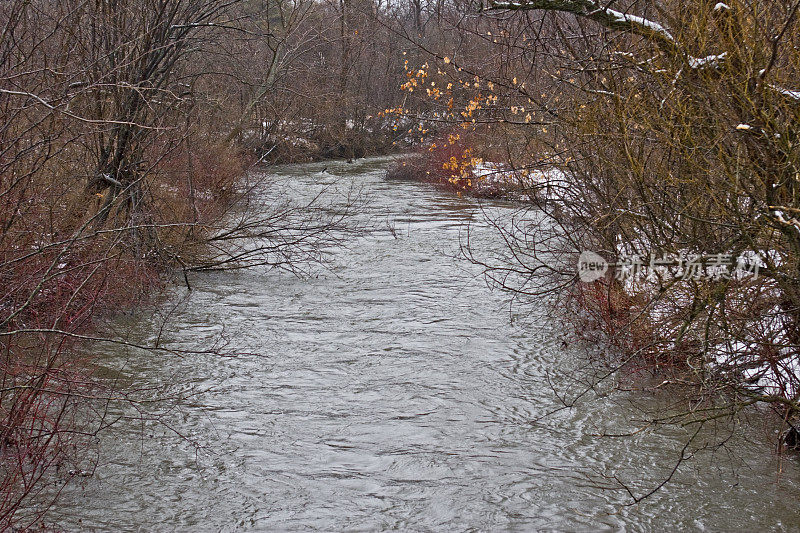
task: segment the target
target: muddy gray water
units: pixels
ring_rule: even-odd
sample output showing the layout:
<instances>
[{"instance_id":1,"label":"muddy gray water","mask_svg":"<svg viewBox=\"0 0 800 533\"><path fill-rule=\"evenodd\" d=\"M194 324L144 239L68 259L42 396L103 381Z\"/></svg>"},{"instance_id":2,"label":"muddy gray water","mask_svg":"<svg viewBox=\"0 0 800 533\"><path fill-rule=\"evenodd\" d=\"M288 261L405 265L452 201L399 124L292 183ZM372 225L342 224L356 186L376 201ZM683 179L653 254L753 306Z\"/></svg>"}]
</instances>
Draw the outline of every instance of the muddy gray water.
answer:
<instances>
[{"instance_id":1,"label":"muddy gray water","mask_svg":"<svg viewBox=\"0 0 800 533\"><path fill-rule=\"evenodd\" d=\"M532 301L518 317L506 294L488 289L476 269L456 257L465 222L475 225L478 253L501 246L500 237L485 228L475 203L417 184L385 181L385 158L353 163L326 163L281 167L272 172L302 197L339 176L365 187L372 195L368 214L379 229L335 253L331 269L309 279L261 270L193 276L194 290L174 312L162 333L163 342L188 349L210 347L222 334L238 357L156 355L125 350L104 354L103 365L145 386L166 386L162 393L188 395L171 408L146 406L160 413L160 421L141 421L132 410L101 437L99 462L93 476L66 490L50 518L68 529L217 531L256 530L400 530L423 531L567 529L572 530L619 529L796 530L800 525L798 470L793 459L784 460L782 475L777 475L777 460L755 430L750 441L739 439L718 454L701 457L681 468L672 483L641 504L629 506L626 493L598 487L598 476L618 475L641 493L658 484L671 468L687 434L674 430L624 439L598 438L598 432L630 429L635 411L617 398L593 399L536 423L535 419L558 404L545 375L581 355L561 342L557 323ZM131 326L152 339L159 320L139 316ZM512 212L512 206L492 205L488 210L501 217Z\"/></svg>"}]
</instances>

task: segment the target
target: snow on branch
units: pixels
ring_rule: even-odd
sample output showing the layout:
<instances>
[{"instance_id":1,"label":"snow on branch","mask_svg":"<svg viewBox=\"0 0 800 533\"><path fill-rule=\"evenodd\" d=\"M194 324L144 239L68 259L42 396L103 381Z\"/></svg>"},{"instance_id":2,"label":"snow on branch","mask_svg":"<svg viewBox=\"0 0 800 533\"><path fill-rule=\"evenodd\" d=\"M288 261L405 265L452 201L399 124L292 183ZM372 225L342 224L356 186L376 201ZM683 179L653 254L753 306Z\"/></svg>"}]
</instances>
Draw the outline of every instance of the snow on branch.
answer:
<instances>
[{"instance_id":1,"label":"snow on branch","mask_svg":"<svg viewBox=\"0 0 800 533\"><path fill-rule=\"evenodd\" d=\"M715 13L721 13L730 12L731 10L730 6L729 5L722 2L719 2L714 6L713 11Z\"/></svg>"},{"instance_id":2,"label":"snow on branch","mask_svg":"<svg viewBox=\"0 0 800 533\"><path fill-rule=\"evenodd\" d=\"M709 69L717 71L722 70L728 56L727 52L699 57L689 54L673 36L669 29L657 22L638 16L614 10L596 0L488 0L488 10L539 10L563 12L590 19L609 29L634 34L650 39L671 55L681 58L690 69L695 70ZM768 88L796 103L800 103L800 91L788 89L774 85L767 85ZM714 13L728 13L731 9L728 4L719 1L714 7Z\"/></svg>"},{"instance_id":3,"label":"snow on branch","mask_svg":"<svg viewBox=\"0 0 800 533\"><path fill-rule=\"evenodd\" d=\"M800 103L800 90L792 90L788 89L775 85L770 84L769 87L775 91L799 103Z\"/></svg>"},{"instance_id":4,"label":"snow on branch","mask_svg":"<svg viewBox=\"0 0 800 533\"><path fill-rule=\"evenodd\" d=\"M710 67L714 69L719 69L722 67L722 63L727 57L727 52L722 52L724 53L711 55L699 58L697 58L690 56L688 58L689 66L694 69L700 69Z\"/></svg>"},{"instance_id":5,"label":"snow on branch","mask_svg":"<svg viewBox=\"0 0 800 533\"><path fill-rule=\"evenodd\" d=\"M610 29L636 34L652 40L672 54L682 54L682 49L669 30L661 24L648 19L614 10L593 0L489 0L489 9L528 10L544 10L565 12L593 20Z\"/></svg>"},{"instance_id":6,"label":"snow on branch","mask_svg":"<svg viewBox=\"0 0 800 533\"><path fill-rule=\"evenodd\" d=\"M695 57L687 53L674 37L669 29L659 23L643 17L617 11L602 5L597 0L489 0L489 9L530 10L539 10L562 11L593 20L606 27L613 30L635 34L650 39L671 55L679 57L684 60L690 69L721 69L727 56L727 52L701 57Z\"/></svg>"}]
</instances>

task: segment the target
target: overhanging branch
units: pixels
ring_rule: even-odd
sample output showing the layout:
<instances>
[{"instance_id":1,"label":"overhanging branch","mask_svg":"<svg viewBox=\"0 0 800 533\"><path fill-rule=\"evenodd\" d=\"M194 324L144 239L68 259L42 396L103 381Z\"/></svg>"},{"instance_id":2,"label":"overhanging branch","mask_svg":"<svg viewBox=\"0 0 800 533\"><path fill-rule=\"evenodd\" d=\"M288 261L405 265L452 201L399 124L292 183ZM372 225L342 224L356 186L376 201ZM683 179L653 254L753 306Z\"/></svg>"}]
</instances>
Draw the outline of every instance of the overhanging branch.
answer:
<instances>
[{"instance_id":1,"label":"overhanging branch","mask_svg":"<svg viewBox=\"0 0 800 533\"><path fill-rule=\"evenodd\" d=\"M521 10L525 11L536 10L565 12L580 17L590 19L611 30L637 35L647 39L659 46L668 55L679 58L688 69L720 71L724 69L727 58L727 52L699 57L688 53L674 37L668 28L659 23L643 17L614 10L594 0L488 0L488 10ZM766 83L765 88L781 96L786 103L792 106L800 105L800 91L786 88ZM721 5L730 10L726 4L718 4L715 10L719 11Z\"/></svg>"}]
</instances>

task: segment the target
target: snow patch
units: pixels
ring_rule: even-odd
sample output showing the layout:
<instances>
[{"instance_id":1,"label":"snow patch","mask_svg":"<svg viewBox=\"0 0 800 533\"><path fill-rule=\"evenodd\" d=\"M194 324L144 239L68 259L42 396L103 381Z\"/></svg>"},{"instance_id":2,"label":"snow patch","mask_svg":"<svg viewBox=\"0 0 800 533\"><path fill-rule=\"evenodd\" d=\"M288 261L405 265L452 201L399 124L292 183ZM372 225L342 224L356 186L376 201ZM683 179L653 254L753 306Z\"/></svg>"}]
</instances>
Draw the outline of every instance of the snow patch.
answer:
<instances>
[{"instance_id":1,"label":"snow patch","mask_svg":"<svg viewBox=\"0 0 800 533\"><path fill-rule=\"evenodd\" d=\"M720 54L709 55L701 58L689 57L689 66L694 69L704 68L705 67L710 66L714 68L718 68L720 64L727 56L727 52L724 52Z\"/></svg>"}]
</instances>

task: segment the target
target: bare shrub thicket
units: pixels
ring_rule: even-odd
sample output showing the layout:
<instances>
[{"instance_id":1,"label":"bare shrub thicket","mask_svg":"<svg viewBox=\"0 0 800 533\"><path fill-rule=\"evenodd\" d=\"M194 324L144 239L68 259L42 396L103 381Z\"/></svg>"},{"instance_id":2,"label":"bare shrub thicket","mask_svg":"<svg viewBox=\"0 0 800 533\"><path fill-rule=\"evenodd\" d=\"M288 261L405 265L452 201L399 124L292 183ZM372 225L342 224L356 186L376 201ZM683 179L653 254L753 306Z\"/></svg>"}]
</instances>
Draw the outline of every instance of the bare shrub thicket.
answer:
<instances>
[{"instance_id":1,"label":"bare shrub thicket","mask_svg":"<svg viewBox=\"0 0 800 533\"><path fill-rule=\"evenodd\" d=\"M798 2L664 4L659 6L605 6L596 12L579 3L541 3L541 7L567 12L552 15L566 34L583 38L561 41L564 57L556 78L571 98L558 107L559 119L545 151L559 154L560 185L566 187L557 219L578 230L577 250L595 250L615 262L625 255L662 258L697 257L695 275L686 275L687 265L667 265L662 269L645 268L645 277L604 281L604 292L580 283L574 290L584 295L590 309L605 308L621 322L631 350L657 368L674 367L677 373L668 379L683 380L687 372L700 382L700 397L724 395L729 400L719 405L719 412L758 402L767 403L790 421L798 414L798 364L800 236L797 189L800 154L797 144L800 97L796 87L800 65L797 25ZM759 275L736 279L729 269L708 270L720 257L728 265L738 260ZM605 297L586 295L590 290Z\"/></svg>"}]
</instances>

